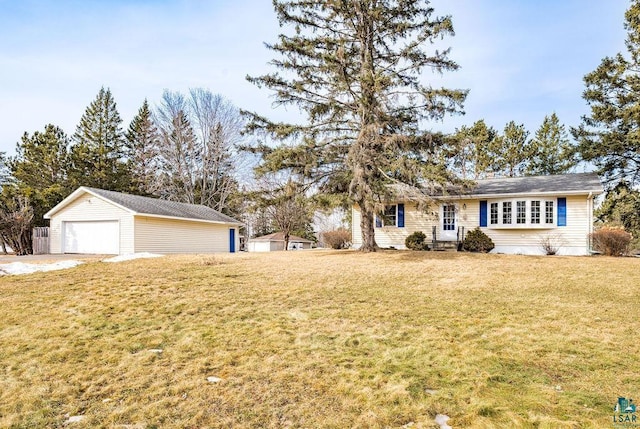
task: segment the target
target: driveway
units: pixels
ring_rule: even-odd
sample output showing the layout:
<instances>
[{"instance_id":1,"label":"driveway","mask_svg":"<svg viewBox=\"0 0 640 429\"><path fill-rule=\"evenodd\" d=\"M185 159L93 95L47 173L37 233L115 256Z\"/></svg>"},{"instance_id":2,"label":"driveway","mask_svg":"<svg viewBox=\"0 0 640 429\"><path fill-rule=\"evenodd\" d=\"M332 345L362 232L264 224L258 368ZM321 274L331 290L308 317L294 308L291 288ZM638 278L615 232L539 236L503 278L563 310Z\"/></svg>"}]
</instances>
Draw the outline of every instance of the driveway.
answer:
<instances>
[{"instance_id":1,"label":"driveway","mask_svg":"<svg viewBox=\"0 0 640 429\"><path fill-rule=\"evenodd\" d=\"M34 255L17 256L13 255L6 255L0 254L0 264L4 264L16 262L29 263L27 264L40 263L47 263L65 260L80 260L84 261L91 260L101 260L115 255L98 255L68 254L56 254Z\"/></svg>"}]
</instances>

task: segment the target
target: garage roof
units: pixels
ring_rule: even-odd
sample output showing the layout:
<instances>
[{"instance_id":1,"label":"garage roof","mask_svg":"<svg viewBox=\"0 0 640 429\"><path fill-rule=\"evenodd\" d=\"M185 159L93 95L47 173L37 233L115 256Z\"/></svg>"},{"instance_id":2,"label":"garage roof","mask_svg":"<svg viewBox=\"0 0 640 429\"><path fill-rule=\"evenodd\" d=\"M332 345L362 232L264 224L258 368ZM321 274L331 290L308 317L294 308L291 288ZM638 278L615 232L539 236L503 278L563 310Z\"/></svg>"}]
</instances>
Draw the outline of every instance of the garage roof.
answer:
<instances>
[{"instance_id":1,"label":"garage roof","mask_svg":"<svg viewBox=\"0 0 640 429\"><path fill-rule=\"evenodd\" d=\"M153 198L88 187L80 187L47 213L43 218L48 219L58 211L74 200L83 193L88 193L97 197L108 201L119 206L135 215L143 215L155 217L173 218L191 220L197 220L209 222L235 224L242 224L239 221L203 205L190 204L164 200Z\"/></svg>"}]
</instances>

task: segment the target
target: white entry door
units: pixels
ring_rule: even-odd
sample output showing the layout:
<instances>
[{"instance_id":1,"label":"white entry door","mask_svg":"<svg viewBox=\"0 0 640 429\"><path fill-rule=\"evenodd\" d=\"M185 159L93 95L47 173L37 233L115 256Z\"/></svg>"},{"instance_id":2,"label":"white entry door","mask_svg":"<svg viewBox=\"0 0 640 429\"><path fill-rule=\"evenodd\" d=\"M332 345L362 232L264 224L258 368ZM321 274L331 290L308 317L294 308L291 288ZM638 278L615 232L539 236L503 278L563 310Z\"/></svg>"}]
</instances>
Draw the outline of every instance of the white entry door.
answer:
<instances>
[{"instance_id":1,"label":"white entry door","mask_svg":"<svg viewBox=\"0 0 640 429\"><path fill-rule=\"evenodd\" d=\"M118 254L120 237L118 221L74 221L74 222L63 222L63 253L94 254Z\"/></svg>"},{"instance_id":2,"label":"white entry door","mask_svg":"<svg viewBox=\"0 0 640 429\"><path fill-rule=\"evenodd\" d=\"M440 235L439 239L445 241L457 241L457 219L456 208L455 204L442 204L440 211Z\"/></svg>"}]
</instances>

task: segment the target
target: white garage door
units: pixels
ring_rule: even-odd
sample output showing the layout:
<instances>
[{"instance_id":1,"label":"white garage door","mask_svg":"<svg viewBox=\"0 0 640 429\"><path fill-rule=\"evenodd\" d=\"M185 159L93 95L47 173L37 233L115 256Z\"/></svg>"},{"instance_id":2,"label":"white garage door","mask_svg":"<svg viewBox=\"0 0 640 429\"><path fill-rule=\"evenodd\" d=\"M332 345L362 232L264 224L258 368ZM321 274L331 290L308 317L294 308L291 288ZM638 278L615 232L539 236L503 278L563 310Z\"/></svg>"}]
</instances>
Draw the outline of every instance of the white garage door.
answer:
<instances>
[{"instance_id":1,"label":"white garage door","mask_svg":"<svg viewBox=\"0 0 640 429\"><path fill-rule=\"evenodd\" d=\"M96 254L119 254L119 225L118 221L79 221L77 222L64 222L64 232L63 253Z\"/></svg>"}]
</instances>

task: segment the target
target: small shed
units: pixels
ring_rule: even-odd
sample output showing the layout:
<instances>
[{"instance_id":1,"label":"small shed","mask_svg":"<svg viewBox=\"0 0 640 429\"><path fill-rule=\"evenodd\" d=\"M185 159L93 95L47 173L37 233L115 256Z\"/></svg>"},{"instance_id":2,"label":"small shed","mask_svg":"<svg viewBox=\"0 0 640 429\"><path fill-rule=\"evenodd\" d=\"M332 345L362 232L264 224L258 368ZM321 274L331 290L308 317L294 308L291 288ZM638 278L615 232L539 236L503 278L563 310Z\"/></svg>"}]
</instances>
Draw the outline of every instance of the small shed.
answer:
<instances>
[{"instance_id":1,"label":"small shed","mask_svg":"<svg viewBox=\"0 0 640 429\"><path fill-rule=\"evenodd\" d=\"M241 222L203 205L188 204L87 187L80 187L43 216L50 221L50 252L56 254L68 253L89 254L125 254L141 252L164 253L197 253L236 252L239 248L239 236L238 232Z\"/></svg>"},{"instance_id":2,"label":"small shed","mask_svg":"<svg viewBox=\"0 0 640 429\"><path fill-rule=\"evenodd\" d=\"M280 251L284 250L285 241L283 232L279 232L270 234L250 239L248 248L249 252L259 252ZM313 241L292 235L289 236L288 250L294 250L311 249Z\"/></svg>"}]
</instances>

